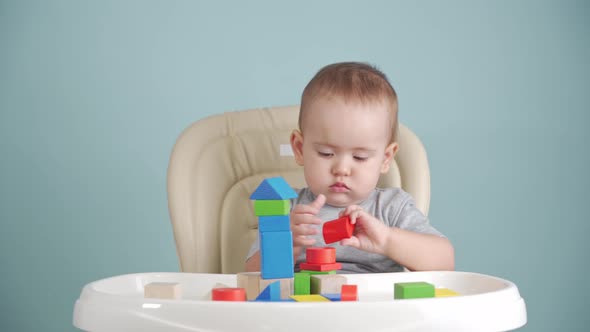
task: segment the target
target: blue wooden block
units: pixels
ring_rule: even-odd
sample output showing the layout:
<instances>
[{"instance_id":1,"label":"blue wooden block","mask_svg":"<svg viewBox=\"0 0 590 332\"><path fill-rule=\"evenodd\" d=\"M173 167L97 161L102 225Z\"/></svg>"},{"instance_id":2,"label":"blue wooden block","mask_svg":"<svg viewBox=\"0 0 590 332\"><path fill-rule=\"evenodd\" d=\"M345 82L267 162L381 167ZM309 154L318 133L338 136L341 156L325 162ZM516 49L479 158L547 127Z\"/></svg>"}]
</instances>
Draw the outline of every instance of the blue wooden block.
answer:
<instances>
[{"instance_id":1,"label":"blue wooden block","mask_svg":"<svg viewBox=\"0 0 590 332\"><path fill-rule=\"evenodd\" d=\"M287 214L283 216L259 216L258 221L259 219L259 229L258 227L259 232L269 232L286 231L290 231L290 218Z\"/></svg>"},{"instance_id":2,"label":"blue wooden block","mask_svg":"<svg viewBox=\"0 0 590 332\"><path fill-rule=\"evenodd\" d=\"M289 185L282 177L276 177L272 178L268 178L262 181L262 182L252 194L250 197L251 200L285 200L298 197L298 195Z\"/></svg>"},{"instance_id":3,"label":"blue wooden block","mask_svg":"<svg viewBox=\"0 0 590 332\"><path fill-rule=\"evenodd\" d=\"M280 281L277 281L270 284L260 293L256 299L256 301L281 301Z\"/></svg>"},{"instance_id":4,"label":"blue wooden block","mask_svg":"<svg viewBox=\"0 0 590 332\"><path fill-rule=\"evenodd\" d=\"M331 301L341 301L341 294L335 293L337 294L320 294L324 297L330 300Z\"/></svg>"},{"instance_id":5,"label":"blue wooden block","mask_svg":"<svg viewBox=\"0 0 590 332\"><path fill-rule=\"evenodd\" d=\"M291 231L280 231L278 232L259 232L261 249L261 274L263 279L293 278L294 274L293 253L293 248L292 235Z\"/></svg>"}]
</instances>

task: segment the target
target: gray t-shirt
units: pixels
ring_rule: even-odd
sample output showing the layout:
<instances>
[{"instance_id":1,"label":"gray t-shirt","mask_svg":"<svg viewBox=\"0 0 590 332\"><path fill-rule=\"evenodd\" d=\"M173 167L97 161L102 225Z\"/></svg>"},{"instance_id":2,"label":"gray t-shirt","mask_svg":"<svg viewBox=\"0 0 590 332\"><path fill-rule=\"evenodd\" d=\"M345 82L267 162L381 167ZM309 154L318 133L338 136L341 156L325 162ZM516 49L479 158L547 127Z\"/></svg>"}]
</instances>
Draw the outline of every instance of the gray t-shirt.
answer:
<instances>
[{"instance_id":1,"label":"gray t-shirt","mask_svg":"<svg viewBox=\"0 0 590 332\"><path fill-rule=\"evenodd\" d=\"M392 188L382 189L376 188L366 200L358 204L367 212L391 227L396 227L406 230L427 234L445 237L429 224L428 218L418 210L412 197L400 188ZM341 246L338 242L328 245L336 248L336 260L342 264L342 269L337 273L370 273L403 271L403 266L385 256L363 251L347 246ZM331 206L326 204L321 209L317 216L324 222L337 219L340 211L345 208ZM292 207L296 204L309 204L315 200L315 195L307 188L299 190L297 198L291 200ZM313 236L316 240L314 246L326 246L321 231L322 225L318 225L319 233ZM259 241L258 237L250 249L247 258L251 257L259 248ZM299 270L299 263L305 262L305 249L296 261L295 270Z\"/></svg>"}]
</instances>

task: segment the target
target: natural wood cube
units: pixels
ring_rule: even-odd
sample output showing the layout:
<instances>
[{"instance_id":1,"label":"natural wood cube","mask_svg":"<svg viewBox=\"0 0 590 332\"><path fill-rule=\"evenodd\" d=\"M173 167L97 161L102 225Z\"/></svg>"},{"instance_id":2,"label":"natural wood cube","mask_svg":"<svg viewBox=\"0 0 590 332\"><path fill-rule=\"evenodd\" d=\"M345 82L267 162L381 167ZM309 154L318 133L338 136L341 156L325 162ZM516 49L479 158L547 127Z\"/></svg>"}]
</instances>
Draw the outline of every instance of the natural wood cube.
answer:
<instances>
[{"instance_id":1,"label":"natural wood cube","mask_svg":"<svg viewBox=\"0 0 590 332\"><path fill-rule=\"evenodd\" d=\"M171 299L181 299L181 289L179 283L163 282L155 282L144 285L144 297L148 298Z\"/></svg>"},{"instance_id":2,"label":"natural wood cube","mask_svg":"<svg viewBox=\"0 0 590 332\"><path fill-rule=\"evenodd\" d=\"M347 280L345 276L334 274L330 274L326 275L311 275L311 284L310 288L311 294L339 294L341 291L342 285L346 284Z\"/></svg>"}]
</instances>

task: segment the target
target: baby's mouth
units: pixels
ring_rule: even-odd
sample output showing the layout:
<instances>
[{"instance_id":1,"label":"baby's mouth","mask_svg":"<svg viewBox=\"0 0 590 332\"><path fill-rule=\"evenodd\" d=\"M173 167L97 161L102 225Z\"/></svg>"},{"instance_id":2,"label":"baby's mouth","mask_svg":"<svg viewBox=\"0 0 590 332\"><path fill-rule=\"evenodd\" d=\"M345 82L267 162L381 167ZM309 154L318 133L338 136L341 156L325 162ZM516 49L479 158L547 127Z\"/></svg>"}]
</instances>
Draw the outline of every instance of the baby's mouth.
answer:
<instances>
[{"instance_id":1,"label":"baby's mouth","mask_svg":"<svg viewBox=\"0 0 590 332\"><path fill-rule=\"evenodd\" d=\"M344 192L349 191L349 188L345 183L341 182L337 182L330 186L330 189L335 192Z\"/></svg>"}]
</instances>

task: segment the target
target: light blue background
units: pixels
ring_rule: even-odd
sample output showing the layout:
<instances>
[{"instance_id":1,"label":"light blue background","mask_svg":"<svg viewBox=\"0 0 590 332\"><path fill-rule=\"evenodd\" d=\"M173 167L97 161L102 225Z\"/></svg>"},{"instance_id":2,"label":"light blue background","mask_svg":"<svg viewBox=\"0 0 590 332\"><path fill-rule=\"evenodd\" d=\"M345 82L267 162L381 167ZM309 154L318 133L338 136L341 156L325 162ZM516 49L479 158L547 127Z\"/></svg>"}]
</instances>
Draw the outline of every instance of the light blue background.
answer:
<instances>
[{"instance_id":1,"label":"light blue background","mask_svg":"<svg viewBox=\"0 0 590 332\"><path fill-rule=\"evenodd\" d=\"M494 275L514 281L526 300L529 315L528 331L588 331L589 265L589 167L590 9L589 1L334 1L244 2L216 1L0 1L0 219L0 263L1 273L0 331L71 331L72 307L84 284L101 278L135 272L179 270L167 209L166 172L170 151L179 133L195 120L226 111L258 107L297 104L303 86L321 66L335 61L356 60L376 63L389 76L400 97L401 120L420 135L429 153L432 172L431 221L452 239L456 249L457 269Z\"/></svg>"}]
</instances>

